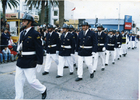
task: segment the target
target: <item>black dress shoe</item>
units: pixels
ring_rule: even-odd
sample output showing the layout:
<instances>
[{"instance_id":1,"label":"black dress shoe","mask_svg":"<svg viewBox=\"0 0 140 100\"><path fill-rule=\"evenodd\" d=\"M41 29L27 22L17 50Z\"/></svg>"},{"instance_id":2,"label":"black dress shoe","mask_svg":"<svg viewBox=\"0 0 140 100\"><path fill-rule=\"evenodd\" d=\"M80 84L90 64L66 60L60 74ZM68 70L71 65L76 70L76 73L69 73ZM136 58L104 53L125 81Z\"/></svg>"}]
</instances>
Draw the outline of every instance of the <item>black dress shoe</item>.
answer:
<instances>
[{"instance_id":1,"label":"black dress shoe","mask_svg":"<svg viewBox=\"0 0 140 100\"><path fill-rule=\"evenodd\" d=\"M106 68L102 68L101 71L104 71L105 69Z\"/></svg>"},{"instance_id":2,"label":"black dress shoe","mask_svg":"<svg viewBox=\"0 0 140 100\"><path fill-rule=\"evenodd\" d=\"M73 75L73 72L70 72L70 75Z\"/></svg>"},{"instance_id":3,"label":"black dress shoe","mask_svg":"<svg viewBox=\"0 0 140 100\"><path fill-rule=\"evenodd\" d=\"M57 75L56 78L59 78L63 76Z\"/></svg>"},{"instance_id":4,"label":"black dress shoe","mask_svg":"<svg viewBox=\"0 0 140 100\"><path fill-rule=\"evenodd\" d=\"M90 73L90 78L93 78L94 76L94 71L91 75Z\"/></svg>"},{"instance_id":5,"label":"black dress shoe","mask_svg":"<svg viewBox=\"0 0 140 100\"><path fill-rule=\"evenodd\" d=\"M68 66L64 66L64 68L68 68Z\"/></svg>"},{"instance_id":6,"label":"black dress shoe","mask_svg":"<svg viewBox=\"0 0 140 100\"><path fill-rule=\"evenodd\" d=\"M76 64L72 65L75 67L76 67Z\"/></svg>"},{"instance_id":7,"label":"black dress shoe","mask_svg":"<svg viewBox=\"0 0 140 100\"><path fill-rule=\"evenodd\" d=\"M44 75L46 75L50 73L45 71L41 74Z\"/></svg>"},{"instance_id":8,"label":"black dress shoe","mask_svg":"<svg viewBox=\"0 0 140 100\"><path fill-rule=\"evenodd\" d=\"M122 55L125 57L125 54Z\"/></svg>"},{"instance_id":9,"label":"black dress shoe","mask_svg":"<svg viewBox=\"0 0 140 100\"><path fill-rule=\"evenodd\" d=\"M108 66L108 64L105 64L105 66Z\"/></svg>"},{"instance_id":10,"label":"black dress shoe","mask_svg":"<svg viewBox=\"0 0 140 100\"><path fill-rule=\"evenodd\" d=\"M112 62L112 64L115 64L115 62Z\"/></svg>"},{"instance_id":11,"label":"black dress shoe","mask_svg":"<svg viewBox=\"0 0 140 100\"><path fill-rule=\"evenodd\" d=\"M118 60L120 59L119 57Z\"/></svg>"},{"instance_id":12,"label":"black dress shoe","mask_svg":"<svg viewBox=\"0 0 140 100\"><path fill-rule=\"evenodd\" d=\"M76 72L78 70L77 66L76 68Z\"/></svg>"},{"instance_id":13,"label":"black dress shoe","mask_svg":"<svg viewBox=\"0 0 140 100\"><path fill-rule=\"evenodd\" d=\"M82 78L76 78L75 81L77 82L82 80Z\"/></svg>"},{"instance_id":14,"label":"black dress shoe","mask_svg":"<svg viewBox=\"0 0 140 100\"><path fill-rule=\"evenodd\" d=\"M47 88L43 94L42 92L42 99L45 99L47 95Z\"/></svg>"}]
</instances>

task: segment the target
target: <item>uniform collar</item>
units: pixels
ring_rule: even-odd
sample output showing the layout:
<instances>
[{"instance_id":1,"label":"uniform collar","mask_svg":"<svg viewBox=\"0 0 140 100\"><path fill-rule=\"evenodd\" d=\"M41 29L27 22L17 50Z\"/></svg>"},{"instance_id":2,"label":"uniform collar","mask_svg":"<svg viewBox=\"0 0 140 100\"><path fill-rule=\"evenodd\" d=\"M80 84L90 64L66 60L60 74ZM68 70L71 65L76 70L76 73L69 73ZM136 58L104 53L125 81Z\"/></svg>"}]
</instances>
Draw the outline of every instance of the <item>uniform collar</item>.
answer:
<instances>
[{"instance_id":1,"label":"uniform collar","mask_svg":"<svg viewBox=\"0 0 140 100\"><path fill-rule=\"evenodd\" d=\"M51 36L53 32L53 31L49 33L50 35Z\"/></svg>"},{"instance_id":2,"label":"uniform collar","mask_svg":"<svg viewBox=\"0 0 140 100\"><path fill-rule=\"evenodd\" d=\"M101 35L102 31L97 33L99 34L97 35Z\"/></svg>"},{"instance_id":3,"label":"uniform collar","mask_svg":"<svg viewBox=\"0 0 140 100\"><path fill-rule=\"evenodd\" d=\"M89 30L88 28L85 33L85 36Z\"/></svg>"},{"instance_id":4,"label":"uniform collar","mask_svg":"<svg viewBox=\"0 0 140 100\"><path fill-rule=\"evenodd\" d=\"M67 36L68 32L66 32L65 37Z\"/></svg>"},{"instance_id":5,"label":"uniform collar","mask_svg":"<svg viewBox=\"0 0 140 100\"><path fill-rule=\"evenodd\" d=\"M26 29L23 30L26 31L25 36L32 27L30 27Z\"/></svg>"}]
</instances>

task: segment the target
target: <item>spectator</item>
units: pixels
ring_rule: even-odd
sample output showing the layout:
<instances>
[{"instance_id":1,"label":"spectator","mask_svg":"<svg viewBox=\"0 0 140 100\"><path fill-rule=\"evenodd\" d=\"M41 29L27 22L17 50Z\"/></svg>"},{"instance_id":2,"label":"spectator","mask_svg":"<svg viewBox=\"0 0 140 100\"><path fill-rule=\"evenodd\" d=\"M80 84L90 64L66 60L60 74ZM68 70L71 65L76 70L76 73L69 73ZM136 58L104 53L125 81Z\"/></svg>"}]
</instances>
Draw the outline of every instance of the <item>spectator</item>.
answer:
<instances>
[{"instance_id":1,"label":"spectator","mask_svg":"<svg viewBox=\"0 0 140 100\"><path fill-rule=\"evenodd\" d=\"M10 35L10 40L8 42L8 47L9 45L12 46L14 51L17 51L16 48L17 50L17 47L15 43L14 43L12 38L11 37Z\"/></svg>"},{"instance_id":2,"label":"spectator","mask_svg":"<svg viewBox=\"0 0 140 100\"><path fill-rule=\"evenodd\" d=\"M0 52L0 64L3 63L3 55L1 49Z\"/></svg>"},{"instance_id":3,"label":"spectator","mask_svg":"<svg viewBox=\"0 0 140 100\"><path fill-rule=\"evenodd\" d=\"M11 57L12 61L16 61L17 56L17 52L13 50L13 47L12 46L8 46L8 48L9 48L11 53Z\"/></svg>"},{"instance_id":4,"label":"spectator","mask_svg":"<svg viewBox=\"0 0 140 100\"><path fill-rule=\"evenodd\" d=\"M2 50L2 52L4 56L4 62L9 62L11 59L11 53L7 46L3 48L5 49Z\"/></svg>"},{"instance_id":5,"label":"spectator","mask_svg":"<svg viewBox=\"0 0 140 100\"><path fill-rule=\"evenodd\" d=\"M11 39L11 35L10 38L8 42L8 45L15 45L12 38Z\"/></svg>"},{"instance_id":6,"label":"spectator","mask_svg":"<svg viewBox=\"0 0 140 100\"><path fill-rule=\"evenodd\" d=\"M8 32L7 34L8 31L5 27L4 31L1 36L1 45L8 46L8 42L10 38ZM5 47L1 48L4 49L4 48Z\"/></svg>"}]
</instances>

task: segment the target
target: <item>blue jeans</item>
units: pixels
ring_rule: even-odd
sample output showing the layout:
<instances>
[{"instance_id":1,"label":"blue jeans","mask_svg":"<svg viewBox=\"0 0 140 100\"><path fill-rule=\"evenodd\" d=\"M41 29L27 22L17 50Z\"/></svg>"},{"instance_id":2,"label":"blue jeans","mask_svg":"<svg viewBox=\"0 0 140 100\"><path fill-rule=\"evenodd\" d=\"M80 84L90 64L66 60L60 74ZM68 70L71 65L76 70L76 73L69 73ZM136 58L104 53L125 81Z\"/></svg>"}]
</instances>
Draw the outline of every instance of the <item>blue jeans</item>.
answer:
<instances>
[{"instance_id":1,"label":"blue jeans","mask_svg":"<svg viewBox=\"0 0 140 100\"><path fill-rule=\"evenodd\" d=\"M3 62L3 56L1 52L0 55L0 62Z\"/></svg>"},{"instance_id":2,"label":"blue jeans","mask_svg":"<svg viewBox=\"0 0 140 100\"><path fill-rule=\"evenodd\" d=\"M4 54L4 59L6 62L8 58L9 61L11 58L11 54L7 53L9 54L5 53Z\"/></svg>"}]
</instances>

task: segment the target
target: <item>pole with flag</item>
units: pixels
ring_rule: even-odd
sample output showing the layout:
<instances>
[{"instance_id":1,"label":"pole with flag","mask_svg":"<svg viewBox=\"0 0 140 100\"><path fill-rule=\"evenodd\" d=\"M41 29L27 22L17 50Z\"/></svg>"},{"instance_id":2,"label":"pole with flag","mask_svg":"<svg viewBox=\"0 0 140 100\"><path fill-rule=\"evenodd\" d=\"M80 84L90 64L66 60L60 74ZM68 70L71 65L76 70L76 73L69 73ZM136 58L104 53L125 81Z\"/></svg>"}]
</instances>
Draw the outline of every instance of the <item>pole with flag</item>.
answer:
<instances>
[{"instance_id":1,"label":"pole with flag","mask_svg":"<svg viewBox=\"0 0 140 100\"><path fill-rule=\"evenodd\" d=\"M73 11L77 8L75 6L71 11ZM74 22L74 27L75 25L75 20L73 18ZM73 16L72 14L71 17Z\"/></svg>"}]
</instances>

